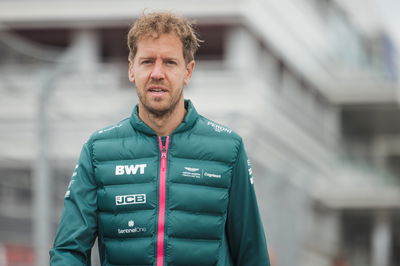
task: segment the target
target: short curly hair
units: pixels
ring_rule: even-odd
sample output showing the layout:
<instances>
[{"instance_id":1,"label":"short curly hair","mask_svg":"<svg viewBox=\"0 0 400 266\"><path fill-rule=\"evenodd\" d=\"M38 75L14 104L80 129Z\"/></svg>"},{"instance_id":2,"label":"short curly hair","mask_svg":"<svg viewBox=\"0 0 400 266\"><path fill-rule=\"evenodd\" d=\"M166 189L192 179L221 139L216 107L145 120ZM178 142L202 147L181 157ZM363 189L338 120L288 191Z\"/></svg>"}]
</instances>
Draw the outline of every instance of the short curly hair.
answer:
<instances>
[{"instance_id":1,"label":"short curly hair","mask_svg":"<svg viewBox=\"0 0 400 266\"><path fill-rule=\"evenodd\" d=\"M194 28L194 23L184 18L169 12L153 12L142 16L137 19L129 31L127 38L127 43L129 50L129 55L128 59L132 62L137 52L137 45L140 40L147 37L152 37L157 38L162 34L175 33L182 43L183 47L183 54L186 64L193 60L196 52L200 46L200 42L203 42L199 38L197 33Z\"/></svg>"}]
</instances>

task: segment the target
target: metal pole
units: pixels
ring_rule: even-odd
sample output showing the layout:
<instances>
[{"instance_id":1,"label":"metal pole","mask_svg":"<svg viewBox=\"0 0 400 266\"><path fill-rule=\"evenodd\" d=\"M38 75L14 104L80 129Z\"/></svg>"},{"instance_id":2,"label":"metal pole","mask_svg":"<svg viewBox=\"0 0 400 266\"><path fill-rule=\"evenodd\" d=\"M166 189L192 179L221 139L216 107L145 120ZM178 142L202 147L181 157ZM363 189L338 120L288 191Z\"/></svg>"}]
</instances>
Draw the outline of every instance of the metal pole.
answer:
<instances>
[{"instance_id":1,"label":"metal pole","mask_svg":"<svg viewBox=\"0 0 400 266\"><path fill-rule=\"evenodd\" d=\"M48 265L48 252L51 241L50 238L50 226L51 228L50 217L51 200L50 189L51 185L49 175L48 151L49 149L48 141L47 118L47 108L49 85L50 81L47 81L42 87L40 85L37 100L37 104L35 132L35 137L37 145L37 155L34 167L34 222L34 243L36 258L36 265L41 266Z\"/></svg>"},{"instance_id":2,"label":"metal pole","mask_svg":"<svg viewBox=\"0 0 400 266\"><path fill-rule=\"evenodd\" d=\"M49 138L50 136L48 128L48 104L55 86L54 83L59 75L68 69L73 68L80 58L76 55L80 48L72 45L61 55L54 61L56 65L52 67L50 71L44 71L42 77L44 77L38 87L37 98L36 127L35 138L37 145L37 156L33 167L34 171L34 200L33 204L34 216L34 225L33 229L34 243L36 258L36 266L43 266L49 264L49 250L52 244L51 223L52 196L51 192L52 184L50 176L49 149L50 151Z\"/></svg>"},{"instance_id":3,"label":"metal pole","mask_svg":"<svg viewBox=\"0 0 400 266\"><path fill-rule=\"evenodd\" d=\"M0 36L0 40L16 51L29 57L41 60L56 63L49 71L42 72L40 77L44 77L37 87L36 98L36 106L34 136L37 153L32 165L33 173L33 241L36 258L36 265L41 266L48 265L49 259L48 253L51 243L51 222L50 211L52 208L51 181L49 167L49 139L47 119L49 95L52 91L55 79L57 76L68 68L77 56L74 47L69 47L66 51L62 52L56 49L47 47L46 49L36 45L36 44L9 32L4 30L5 26L0 23L0 29L2 29Z\"/></svg>"},{"instance_id":4,"label":"metal pole","mask_svg":"<svg viewBox=\"0 0 400 266\"><path fill-rule=\"evenodd\" d=\"M33 167L34 171L34 197L33 208L34 212L33 216L34 220L34 244L37 266L49 265L49 250L52 242L51 235L51 222L52 196L51 192L52 184L52 180L50 176L49 152L50 148L49 141L50 136L48 126L48 105L51 93L54 88L54 82L57 76L66 68L65 61L69 53L65 52L65 58L61 57L61 59L51 71L44 72L42 82L39 86L37 94L36 111L35 139L37 144L37 153L35 163Z\"/></svg>"},{"instance_id":5,"label":"metal pole","mask_svg":"<svg viewBox=\"0 0 400 266\"><path fill-rule=\"evenodd\" d=\"M377 266L389 266L390 262L391 248L391 237L392 231L391 233L390 216L388 211L378 211L375 215L375 219L372 232L372 253L372 265Z\"/></svg>"},{"instance_id":6,"label":"metal pole","mask_svg":"<svg viewBox=\"0 0 400 266\"><path fill-rule=\"evenodd\" d=\"M50 148L49 141L48 118L48 104L51 93L54 88L54 82L59 74L71 67L75 54L75 50L71 47L56 61L56 65L49 71L43 73L44 79L40 85L37 94L37 103L35 139L37 144L37 156L33 167L34 171L34 202L33 206L34 214L33 216L34 220L34 245L36 257L36 266L44 266L49 264L49 250L52 242L51 235L51 219L50 211L52 208L52 197L51 192L52 184L50 176L49 163L49 152Z\"/></svg>"}]
</instances>

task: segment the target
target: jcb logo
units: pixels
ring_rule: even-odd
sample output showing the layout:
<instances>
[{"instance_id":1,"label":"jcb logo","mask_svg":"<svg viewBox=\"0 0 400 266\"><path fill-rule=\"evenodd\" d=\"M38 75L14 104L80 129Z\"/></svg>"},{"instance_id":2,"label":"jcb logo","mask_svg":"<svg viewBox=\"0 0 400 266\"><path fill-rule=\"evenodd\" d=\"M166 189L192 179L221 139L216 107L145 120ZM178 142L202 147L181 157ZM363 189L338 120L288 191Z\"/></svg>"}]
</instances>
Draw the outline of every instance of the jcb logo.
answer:
<instances>
[{"instance_id":1,"label":"jcb logo","mask_svg":"<svg viewBox=\"0 0 400 266\"><path fill-rule=\"evenodd\" d=\"M146 202L146 194L135 194L133 195L120 195L115 197L116 205L121 205L138 204L145 204Z\"/></svg>"},{"instance_id":2,"label":"jcb logo","mask_svg":"<svg viewBox=\"0 0 400 266\"><path fill-rule=\"evenodd\" d=\"M144 171L147 166L147 164L139 164L135 165L117 165L115 168L115 175L123 175L125 174L130 175L135 175L139 170L139 174L144 174Z\"/></svg>"}]
</instances>

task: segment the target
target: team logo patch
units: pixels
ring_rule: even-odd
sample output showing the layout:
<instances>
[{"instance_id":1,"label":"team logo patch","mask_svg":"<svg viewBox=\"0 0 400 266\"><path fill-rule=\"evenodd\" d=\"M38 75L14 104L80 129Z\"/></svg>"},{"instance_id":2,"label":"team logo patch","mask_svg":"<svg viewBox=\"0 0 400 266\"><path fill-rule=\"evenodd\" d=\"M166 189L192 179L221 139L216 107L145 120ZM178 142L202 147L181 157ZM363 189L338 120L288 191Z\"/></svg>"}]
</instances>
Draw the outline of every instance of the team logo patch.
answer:
<instances>
[{"instance_id":1,"label":"team logo patch","mask_svg":"<svg viewBox=\"0 0 400 266\"><path fill-rule=\"evenodd\" d=\"M185 170L182 172L182 176L186 177L197 178L201 178L202 174L202 173L199 168L196 168L184 167Z\"/></svg>"},{"instance_id":2,"label":"team logo patch","mask_svg":"<svg viewBox=\"0 0 400 266\"><path fill-rule=\"evenodd\" d=\"M204 178L202 177L211 178L220 178L223 176L220 174L212 173L207 170L202 169L198 168L190 167L184 167L184 169L182 172L182 176L186 177L195 178Z\"/></svg>"},{"instance_id":3,"label":"team logo patch","mask_svg":"<svg viewBox=\"0 0 400 266\"><path fill-rule=\"evenodd\" d=\"M192 172L196 172L200 170L199 168L184 167L184 169L186 169L188 171Z\"/></svg>"}]
</instances>

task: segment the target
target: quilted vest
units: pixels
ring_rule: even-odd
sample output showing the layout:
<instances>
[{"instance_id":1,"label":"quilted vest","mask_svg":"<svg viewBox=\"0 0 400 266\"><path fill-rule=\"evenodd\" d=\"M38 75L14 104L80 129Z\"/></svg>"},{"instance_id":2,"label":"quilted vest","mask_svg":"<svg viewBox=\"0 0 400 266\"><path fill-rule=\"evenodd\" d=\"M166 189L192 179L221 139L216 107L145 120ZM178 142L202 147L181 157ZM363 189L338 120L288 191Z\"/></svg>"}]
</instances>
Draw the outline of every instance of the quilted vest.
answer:
<instances>
[{"instance_id":1,"label":"quilted vest","mask_svg":"<svg viewBox=\"0 0 400 266\"><path fill-rule=\"evenodd\" d=\"M226 238L225 226L233 168L239 149L241 141L240 137L230 130L199 115L190 102L186 101L187 114L182 124L168 137L160 138L145 124L139 119L136 108L129 119L123 120L118 124L95 133L89 141L94 172L94 179L97 186L98 237L102 265L156 265L157 258L164 261L164 265L175 266L202 265L231 265L229 251Z\"/></svg>"}]
</instances>

